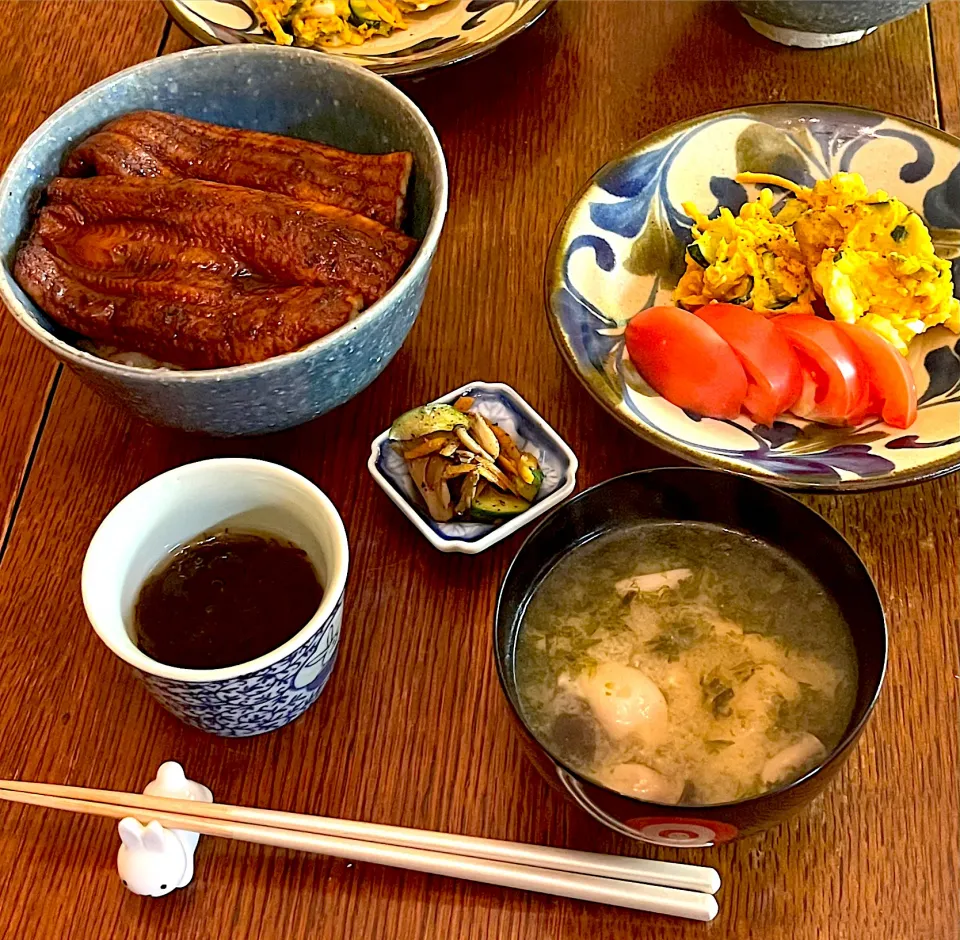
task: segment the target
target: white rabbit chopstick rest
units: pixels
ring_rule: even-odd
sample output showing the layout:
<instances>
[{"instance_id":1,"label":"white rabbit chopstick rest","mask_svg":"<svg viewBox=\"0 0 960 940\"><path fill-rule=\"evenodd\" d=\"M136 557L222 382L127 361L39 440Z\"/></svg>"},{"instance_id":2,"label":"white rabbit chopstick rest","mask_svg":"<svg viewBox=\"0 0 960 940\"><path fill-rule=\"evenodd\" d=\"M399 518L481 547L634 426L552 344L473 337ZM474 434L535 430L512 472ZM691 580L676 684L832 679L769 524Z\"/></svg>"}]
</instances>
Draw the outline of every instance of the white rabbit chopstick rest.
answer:
<instances>
[{"instance_id":1,"label":"white rabbit chopstick rest","mask_svg":"<svg viewBox=\"0 0 960 940\"><path fill-rule=\"evenodd\" d=\"M199 833L164 828L154 820L145 826L132 817L121 819L118 828L122 843L117 856L118 869L124 886L137 895L160 897L188 884L194 875L193 857L199 838ZM148 784L144 791L145 795L213 802L212 792L201 784L187 779L180 764L169 760L160 766L156 778Z\"/></svg>"}]
</instances>

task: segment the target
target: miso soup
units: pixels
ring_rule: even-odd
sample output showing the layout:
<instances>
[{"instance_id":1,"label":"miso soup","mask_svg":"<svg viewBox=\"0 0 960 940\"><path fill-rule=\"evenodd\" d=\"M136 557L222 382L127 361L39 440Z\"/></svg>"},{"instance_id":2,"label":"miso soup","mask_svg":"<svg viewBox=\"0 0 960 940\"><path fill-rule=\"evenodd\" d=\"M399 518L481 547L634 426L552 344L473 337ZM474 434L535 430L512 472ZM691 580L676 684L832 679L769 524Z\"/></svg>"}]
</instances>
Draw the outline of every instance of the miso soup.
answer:
<instances>
[{"instance_id":1,"label":"miso soup","mask_svg":"<svg viewBox=\"0 0 960 940\"><path fill-rule=\"evenodd\" d=\"M531 729L553 755L588 778L633 797L659 803L716 804L752 797L792 781L820 762L839 743L851 718L857 685L857 660L851 636L834 601L810 572L777 549L741 533L706 524L652 523L600 536L569 553L549 572L530 600L518 632L515 667L522 712Z\"/></svg>"}]
</instances>

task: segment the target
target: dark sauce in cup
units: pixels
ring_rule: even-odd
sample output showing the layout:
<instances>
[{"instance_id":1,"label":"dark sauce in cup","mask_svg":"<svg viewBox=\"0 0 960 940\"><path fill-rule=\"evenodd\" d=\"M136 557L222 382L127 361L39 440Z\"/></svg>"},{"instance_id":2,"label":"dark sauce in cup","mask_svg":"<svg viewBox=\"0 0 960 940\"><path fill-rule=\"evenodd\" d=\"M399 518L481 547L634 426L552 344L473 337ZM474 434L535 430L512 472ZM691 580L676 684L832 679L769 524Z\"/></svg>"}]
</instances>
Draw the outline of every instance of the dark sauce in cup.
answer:
<instances>
[{"instance_id":1,"label":"dark sauce in cup","mask_svg":"<svg viewBox=\"0 0 960 940\"><path fill-rule=\"evenodd\" d=\"M253 532L224 529L201 536L178 549L160 563L142 585L135 607L135 641L138 648L153 660L171 666L196 669L213 669L246 663L276 649L300 631L316 613L324 592L312 563L302 548L276 536Z\"/></svg>"}]
</instances>

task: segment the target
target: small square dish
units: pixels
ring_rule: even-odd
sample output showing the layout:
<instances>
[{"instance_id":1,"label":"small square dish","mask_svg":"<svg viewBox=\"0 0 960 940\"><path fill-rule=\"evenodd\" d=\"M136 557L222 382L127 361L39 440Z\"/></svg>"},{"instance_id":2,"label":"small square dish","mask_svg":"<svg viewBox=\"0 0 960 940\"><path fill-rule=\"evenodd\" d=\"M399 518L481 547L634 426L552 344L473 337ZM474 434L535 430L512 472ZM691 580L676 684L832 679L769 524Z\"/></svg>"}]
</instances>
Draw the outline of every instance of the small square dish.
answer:
<instances>
[{"instance_id":1,"label":"small square dish","mask_svg":"<svg viewBox=\"0 0 960 940\"><path fill-rule=\"evenodd\" d=\"M522 451L526 451L536 457L543 475L539 491L529 509L499 524L489 524L460 519L440 523L431 518L419 497L405 458L393 446L387 429L373 441L367 468L380 487L430 542L439 551L475 554L485 550L549 511L571 494L575 486L578 461L571 449L534 409L511 387L501 383L471 382L428 404L452 404L462 397L473 398L472 410L507 433Z\"/></svg>"}]
</instances>

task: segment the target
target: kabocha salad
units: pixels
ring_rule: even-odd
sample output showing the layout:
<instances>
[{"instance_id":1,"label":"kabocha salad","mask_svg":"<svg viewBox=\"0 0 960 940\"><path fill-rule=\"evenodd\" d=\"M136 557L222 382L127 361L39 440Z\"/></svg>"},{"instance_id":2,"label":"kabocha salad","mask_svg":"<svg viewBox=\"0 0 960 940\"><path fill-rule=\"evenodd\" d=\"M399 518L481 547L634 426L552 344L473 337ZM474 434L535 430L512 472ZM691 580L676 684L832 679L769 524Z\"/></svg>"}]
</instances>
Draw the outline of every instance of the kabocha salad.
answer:
<instances>
[{"instance_id":1,"label":"kabocha salad","mask_svg":"<svg viewBox=\"0 0 960 940\"><path fill-rule=\"evenodd\" d=\"M936 256L930 234L920 216L882 190L870 194L860 174L840 173L807 189L779 177L746 173L736 177L740 183L766 183L783 188L789 195L777 208L771 189L762 190L756 202L744 204L737 217L724 206L716 219L708 219L689 202L683 207L693 220L693 241L686 254L687 269L676 289L673 300L685 309L694 309L712 301L736 303L762 313L813 313L820 304L839 322L860 324L874 330L905 354L911 338L940 323L960 334L960 301L954 295L950 263Z\"/></svg>"},{"instance_id":2,"label":"kabocha salad","mask_svg":"<svg viewBox=\"0 0 960 940\"><path fill-rule=\"evenodd\" d=\"M651 386L671 403L704 416L732 419L744 412L759 424L770 425L782 413L830 425L855 426L874 415L894 427L907 429L917 416L917 395L912 371L904 358L912 338L938 324L960 334L960 302L955 298L950 264L936 255L929 231L916 213L881 190L871 194L859 174L842 173L806 188L775 176L741 173L737 182L777 185L789 194L777 204L772 190L764 188L755 202L744 204L736 217L726 206L711 220L687 202L683 207L693 220L693 240L686 252L686 269L673 295L678 307L655 307L639 312L628 324L624 341L631 362Z\"/></svg>"},{"instance_id":3,"label":"kabocha salad","mask_svg":"<svg viewBox=\"0 0 960 940\"><path fill-rule=\"evenodd\" d=\"M310 47L335 47L362 44L373 36L388 36L394 32L407 29L406 14L424 11L447 0L254 0L254 6L263 24L271 32L277 44Z\"/></svg>"},{"instance_id":4,"label":"kabocha salad","mask_svg":"<svg viewBox=\"0 0 960 940\"><path fill-rule=\"evenodd\" d=\"M535 456L521 450L506 431L471 410L475 401L469 397L462 397L453 404L433 403L406 412L393 423L389 436L395 448L404 458L423 505L434 521L447 522L457 517L480 523L495 524L527 511L539 492L544 475Z\"/></svg>"}]
</instances>

